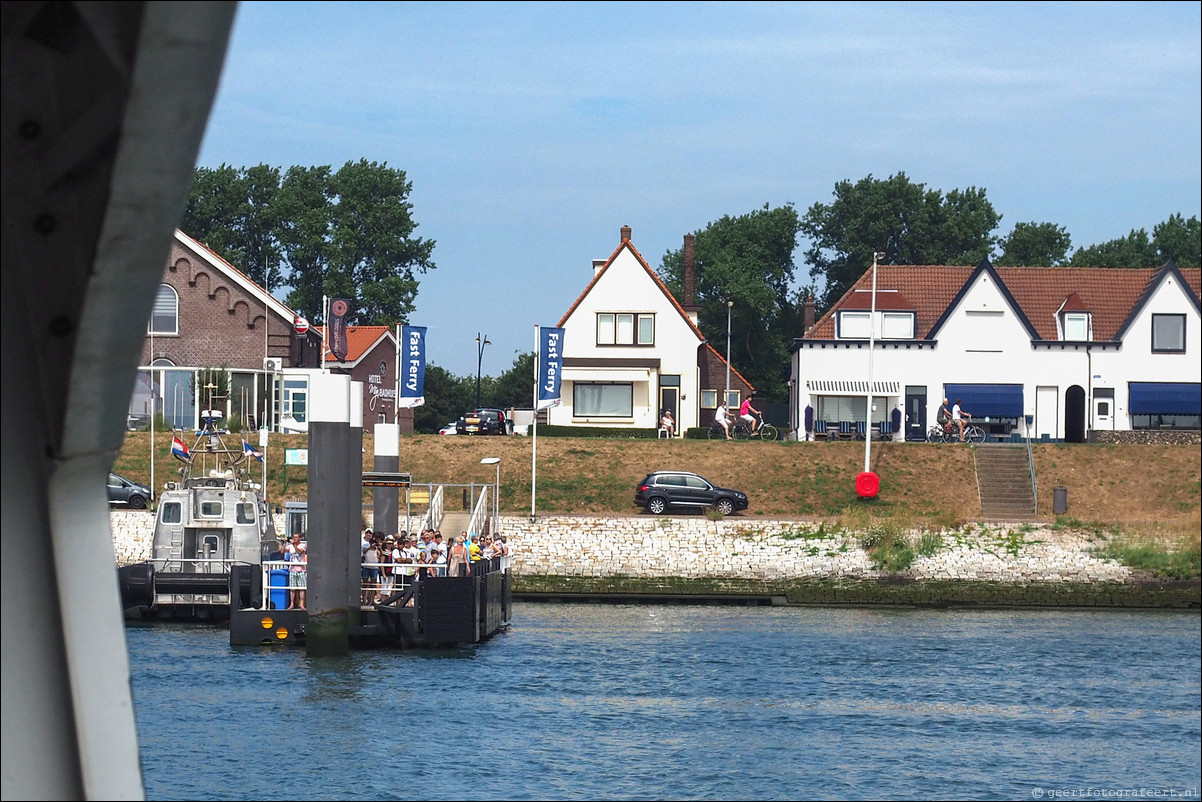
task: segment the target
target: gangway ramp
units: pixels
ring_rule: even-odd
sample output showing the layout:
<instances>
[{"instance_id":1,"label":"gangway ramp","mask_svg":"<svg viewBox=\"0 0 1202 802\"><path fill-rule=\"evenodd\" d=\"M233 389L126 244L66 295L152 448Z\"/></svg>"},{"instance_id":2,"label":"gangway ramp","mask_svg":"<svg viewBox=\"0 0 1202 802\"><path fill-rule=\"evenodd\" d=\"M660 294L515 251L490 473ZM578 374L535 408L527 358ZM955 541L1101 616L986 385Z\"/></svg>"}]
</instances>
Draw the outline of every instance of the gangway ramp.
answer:
<instances>
[{"instance_id":1,"label":"gangway ramp","mask_svg":"<svg viewBox=\"0 0 1202 802\"><path fill-rule=\"evenodd\" d=\"M445 512L438 527L443 534L444 540L453 537L458 537L463 532L468 530L471 517L469 512Z\"/></svg>"}]
</instances>

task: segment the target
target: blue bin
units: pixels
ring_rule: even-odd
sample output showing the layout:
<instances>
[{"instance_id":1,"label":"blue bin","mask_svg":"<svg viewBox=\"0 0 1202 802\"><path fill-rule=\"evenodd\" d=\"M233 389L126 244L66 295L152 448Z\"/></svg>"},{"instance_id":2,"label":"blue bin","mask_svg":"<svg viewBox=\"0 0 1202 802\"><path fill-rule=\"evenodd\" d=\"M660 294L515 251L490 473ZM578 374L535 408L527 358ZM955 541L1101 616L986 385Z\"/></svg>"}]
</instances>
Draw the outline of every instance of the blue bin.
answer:
<instances>
[{"instance_id":1,"label":"blue bin","mask_svg":"<svg viewBox=\"0 0 1202 802\"><path fill-rule=\"evenodd\" d=\"M284 609L287 607L288 581L288 572L286 568L280 568L278 569L270 569L269 573L270 599L270 609Z\"/></svg>"}]
</instances>

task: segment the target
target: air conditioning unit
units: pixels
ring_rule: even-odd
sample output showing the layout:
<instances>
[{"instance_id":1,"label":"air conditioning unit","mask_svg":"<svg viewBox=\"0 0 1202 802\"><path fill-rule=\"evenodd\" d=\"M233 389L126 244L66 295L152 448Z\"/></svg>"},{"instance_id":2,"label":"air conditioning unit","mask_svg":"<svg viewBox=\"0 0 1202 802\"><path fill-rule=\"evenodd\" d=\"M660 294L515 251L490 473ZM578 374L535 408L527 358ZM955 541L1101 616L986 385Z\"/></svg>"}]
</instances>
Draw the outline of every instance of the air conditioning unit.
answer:
<instances>
[{"instance_id":1,"label":"air conditioning unit","mask_svg":"<svg viewBox=\"0 0 1202 802\"><path fill-rule=\"evenodd\" d=\"M268 357L263 360L264 370L270 372L279 372L283 367L281 359L276 357Z\"/></svg>"}]
</instances>

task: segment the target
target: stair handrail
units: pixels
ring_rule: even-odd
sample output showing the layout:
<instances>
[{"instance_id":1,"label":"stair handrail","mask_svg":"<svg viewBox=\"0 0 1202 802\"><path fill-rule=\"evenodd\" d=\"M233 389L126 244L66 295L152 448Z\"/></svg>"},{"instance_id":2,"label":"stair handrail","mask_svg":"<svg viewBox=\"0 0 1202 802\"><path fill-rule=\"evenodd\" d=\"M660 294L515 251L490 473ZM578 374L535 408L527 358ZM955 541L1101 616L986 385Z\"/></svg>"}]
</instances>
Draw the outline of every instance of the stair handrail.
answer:
<instances>
[{"instance_id":1,"label":"stair handrail","mask_svg":"<svg viewBox=\"0 0 1202 802\"><path fill-rule=\"evenodd\" d=\"M422 522L422 530L430 529L434 529L438 527L443 516L443 507L444 485L438 485L436 490L428 494L429 500L427 512ZM429 486L433 489L433 485Z\"/></svg>"},{"instance_id":2,"label":"stair handrail","mask_svg":"<svg viewBox=\"0 0 1202 802\"><path fill-rule=\"evenodd\" d=\"M468 527L469 534L484 534L484 525L487 523L491 513L491 508L488 494L489 488L486 484L482 490L470 517ZM491 526L488 531L491 531Z\"/></svg>"},{"instance_id":3,"label":"stair handrail","mask_svg":"<svg viewBox=\"0 0 1202 802\"><path fill-rule=\"evenodd\" d=\"M1030 432L1030 423L1028 418L1024 415L1024 427L1026 430L1026 445L1030 478L1034 505L1033 514L1038 514L1038 498L1036 476L1034 467L1033 454Z\"/></svg>"}]
</instances>

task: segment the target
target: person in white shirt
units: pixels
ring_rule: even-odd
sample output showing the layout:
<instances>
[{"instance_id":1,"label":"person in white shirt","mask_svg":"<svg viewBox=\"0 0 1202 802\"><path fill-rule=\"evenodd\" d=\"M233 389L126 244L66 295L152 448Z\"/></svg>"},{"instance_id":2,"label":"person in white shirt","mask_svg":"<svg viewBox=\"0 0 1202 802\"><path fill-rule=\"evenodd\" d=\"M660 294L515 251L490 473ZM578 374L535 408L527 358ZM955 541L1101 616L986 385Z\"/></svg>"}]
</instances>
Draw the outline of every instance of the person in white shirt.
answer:
<instances>
[{"instance_id":1,"label":"person in white shirt","mask_svg":"<svg viewBox=\"0 0 1202 802\"><path fill-rule=\"evenodd\" d=\"M730 427L730 420L728 410L724 403L718 406L715 412L714 421L720 425L724 431L727 440L731 440Z\"/></svg>"},{"instance_id":2,"label":"person in white shirt","mask_svg":"<svg viewBox=\"0 0 1202 802\"><path fill-rule=\"evenodd\" d=\"M967 421L971 419L971 414L961 408L962 401L958 397L952 409L952 420L958 426L960 442L964 442L964 429Z\"/></svg>"}]
</instances>

